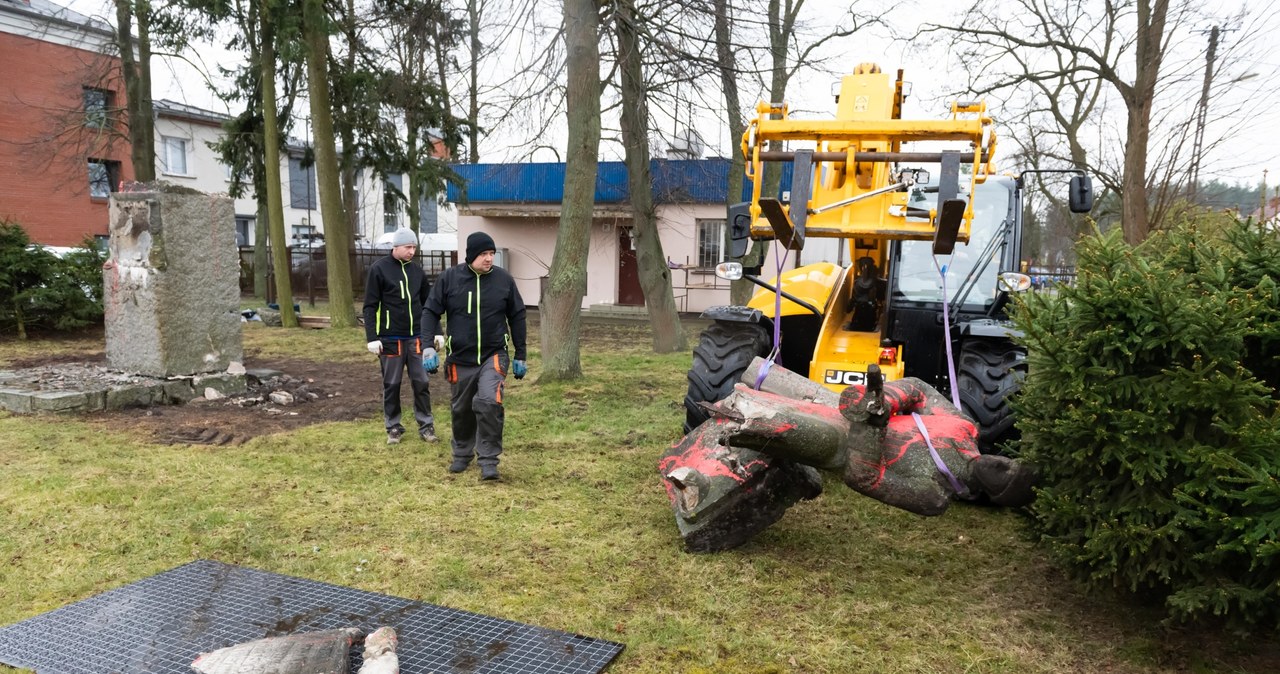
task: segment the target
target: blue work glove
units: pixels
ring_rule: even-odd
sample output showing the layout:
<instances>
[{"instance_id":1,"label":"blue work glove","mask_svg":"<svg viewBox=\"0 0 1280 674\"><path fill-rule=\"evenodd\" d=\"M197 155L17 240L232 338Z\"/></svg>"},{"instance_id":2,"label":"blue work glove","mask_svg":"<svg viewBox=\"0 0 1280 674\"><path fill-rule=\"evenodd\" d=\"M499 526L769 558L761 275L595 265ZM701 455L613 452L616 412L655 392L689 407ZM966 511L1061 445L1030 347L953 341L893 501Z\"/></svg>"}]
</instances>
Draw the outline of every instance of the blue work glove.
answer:
<instances>
[{"instance_id":1,"label":"blue work glove","mask_svg":"<svg viewBox=\"0 0 1280 674\"><path fill-rule=\"evenodd\" d=\"M515 360L513 363L513 371L514 377L518 380L522 380L527 373L527 367L525 361L521 360Z\"/></svg>"},{"instance_id":2,"label":"blue work glove","mask_svg":"<svg viewBox=\"0 0 1280 674\"><path fill-rule=\"evenodd\" d=\"M423 363L424 367L428 372L433 373L438 370L440 364L438 355L435 349L428 347L423 351Z\"/></svg>"}]
</instances>

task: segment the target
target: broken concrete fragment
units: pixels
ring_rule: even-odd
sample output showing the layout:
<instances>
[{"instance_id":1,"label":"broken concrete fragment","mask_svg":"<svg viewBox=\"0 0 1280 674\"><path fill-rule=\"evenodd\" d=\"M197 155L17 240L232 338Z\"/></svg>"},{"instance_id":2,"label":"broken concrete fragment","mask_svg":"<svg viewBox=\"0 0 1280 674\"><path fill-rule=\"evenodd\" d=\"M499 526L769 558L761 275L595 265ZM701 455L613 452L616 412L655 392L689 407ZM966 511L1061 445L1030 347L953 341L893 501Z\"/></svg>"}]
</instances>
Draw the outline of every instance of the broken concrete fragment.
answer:
<instances>
[{"instance_id":1,"label":"broken concrete fragment","mask_svg":"<svg viewBox=\"0 0 1280 674\"><path fill-rule=\"evenodd\" d=\"M183 379L166 381L162 386L163 390L163 400L168 403L177 404L184 403L196 397L195 391L192 387L190 380Z\"/></svg>"},{"instance_id":2,"label":"broken concrete fragment","mask_svg":"<svg viewBox=\"0 0 1280 674\"><path fill-rule=\"evenodd\" d=\"M244 393L247 389L246 376L227 373L218 373L209 375L197 375L193 377L192 382L194 391L203 391L211 388L217 391L223 397Z\"/></svg>"}]
</instances>

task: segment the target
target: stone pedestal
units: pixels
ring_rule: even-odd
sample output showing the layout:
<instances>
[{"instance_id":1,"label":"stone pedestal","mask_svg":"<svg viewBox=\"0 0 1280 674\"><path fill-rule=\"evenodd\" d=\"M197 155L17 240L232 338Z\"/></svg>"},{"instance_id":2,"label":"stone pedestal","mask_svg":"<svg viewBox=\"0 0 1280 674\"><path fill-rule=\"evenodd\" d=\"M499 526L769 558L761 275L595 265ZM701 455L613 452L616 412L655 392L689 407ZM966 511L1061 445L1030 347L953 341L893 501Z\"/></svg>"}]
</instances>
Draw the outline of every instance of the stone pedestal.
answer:
<instances>
[{"instance_id":1,"label":"stone pedestal","mask_svg":"<svg viewBox=\"0 0 1280 674\"><path fill-rule=\"evenodd\" d=\"M104 268L104 293L107 360L114 369L159 377L166 377L226 371L231 364L243 360L239 306L239 258L235 239L233 201L226 196L212 196L189 190L167 192L161 191L112 194L110 206L110 258Z\"/></svg>"}]
</instances>

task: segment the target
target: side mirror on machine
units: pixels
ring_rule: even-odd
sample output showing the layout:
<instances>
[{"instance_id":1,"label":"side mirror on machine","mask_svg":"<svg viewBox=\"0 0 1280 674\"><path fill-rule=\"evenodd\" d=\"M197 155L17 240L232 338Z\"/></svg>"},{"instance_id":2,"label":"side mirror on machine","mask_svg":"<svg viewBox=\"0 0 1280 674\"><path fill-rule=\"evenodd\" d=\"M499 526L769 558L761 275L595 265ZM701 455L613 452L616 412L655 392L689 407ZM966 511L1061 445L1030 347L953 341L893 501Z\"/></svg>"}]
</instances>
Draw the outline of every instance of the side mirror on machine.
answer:
<instances>
[{"instance_id":1,"label":"side mirror on machine","mask_svg":"<svg viewBox=\"0 0 1280 674\"><path fill-rule=\"evenodd\" d=\"M735 281L741 279L744 274L744 270L742 264L737 262L726 262L718 264L715 270L715 275L724 280Z\"/></svg>"},{"instance_id":2,"label":"side mirror on machine","mask_svg":"<svg viewBox=\"0 0 1280 674\"><path fill-rule=\"evenodd\" d=\"M1069 190L1069 207L1072 213L1087 213L1091 211L1093 206L1093 191L1090 177L1085 175L1076 175L1070 179Z\"/></svg>"},{"instance_id":3,"label":"side mirror on machine","mask_svg":"<svg viewBox=\"0 0 1280 674\"><path fill-rule=\"evenodd\" d=\"M1007 293L1020 292L1028 290L1032 284L1031 278L1027 274L1016 272L1003 272L997 276L997 284L999 291Z\"/></svg>"},{"instance_id":4,"label":"side mirror on machine","mask_svg":"<svg viewBox=\"0 0 1280 674\"><path fill-rule=\"evenodd\" d=\"M729 248L727 252L729 258L741 258L746 255L750 238L751 219L749 201L730 205L728 212L729 216Z\"/></svg>"}]
</instances>

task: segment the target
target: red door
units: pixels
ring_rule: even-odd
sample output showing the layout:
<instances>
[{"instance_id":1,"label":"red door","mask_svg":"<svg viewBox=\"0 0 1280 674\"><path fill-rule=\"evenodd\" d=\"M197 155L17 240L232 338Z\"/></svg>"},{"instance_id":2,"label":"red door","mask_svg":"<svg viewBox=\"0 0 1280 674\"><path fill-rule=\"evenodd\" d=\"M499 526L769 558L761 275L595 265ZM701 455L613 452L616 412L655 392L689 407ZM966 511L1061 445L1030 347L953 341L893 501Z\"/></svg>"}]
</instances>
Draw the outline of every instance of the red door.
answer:
<instances>
[{"instance_id":1,"label":"red door","mask_svg":"<svg viewBox=\"0 0 1280 674\"><path fill-rule=\"evenodd\" d=\"M636 252L630 235L632 229L625 227L619 227L619 273L618 298L617 303L621 305L644 306L643 292L640 284Z\"/></svg>"}]
</instances>

